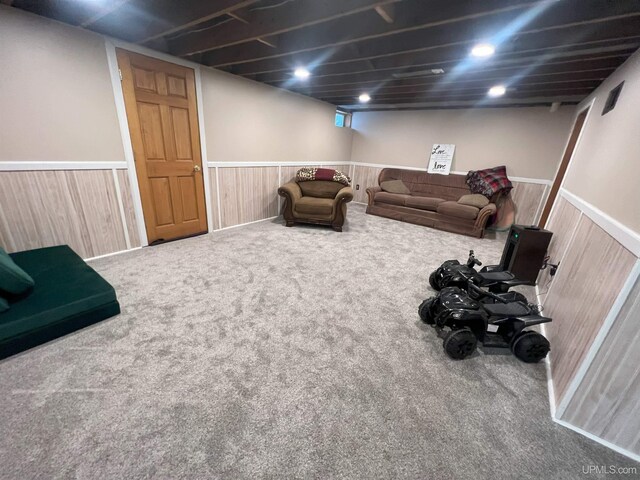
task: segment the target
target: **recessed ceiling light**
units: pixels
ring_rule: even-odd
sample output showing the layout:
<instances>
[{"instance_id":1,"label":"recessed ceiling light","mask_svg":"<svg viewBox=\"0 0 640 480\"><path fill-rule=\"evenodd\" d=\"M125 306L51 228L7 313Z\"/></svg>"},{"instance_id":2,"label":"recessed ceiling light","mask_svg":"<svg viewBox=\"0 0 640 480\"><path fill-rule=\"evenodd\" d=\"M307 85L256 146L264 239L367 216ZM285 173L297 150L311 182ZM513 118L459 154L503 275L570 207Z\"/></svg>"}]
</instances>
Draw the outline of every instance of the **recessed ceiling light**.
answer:
<instances>
[{"instance_id":1,"label":"recessed ceiling light","mask_svg":"<svg viewBox=\"0 0 640 480\"><path fill-rule=\"evenodd\" d=\"M370 101L371 99L370 95L366 93L364 93L359 96L359 101L362 103L366 103Z\"/></svg>"},{"instance_id":2,"label":"recessed ceiling light","mask_svg":"<svg viewBox=\"0 0 640 480\"><path fill-rule=\"evenodd\" d=\"M310 72L305 68L301 67L297 68L296 68L294 72L294 76L300 79L306 79L310 76Z\"/></svg>"},{"instance_id":3,"label":"recessed ceiling light","mask_svg":"<svg viewBox=\"0 0 640 480\"><path fill-rule=\"evenodd\" d=\"M496 85L498 86L494 86L489 89L488 94L491 97L498 97L503 95L507 92L505 87L501 85Z\"/></svg>"},{"instance_id":4,"label":"recessed ceiling light","mask_svg":"<svg viewBox=\"0 0 640 480\"><path fill-rule=\"evenodd\" d=\"M482 43L474 46L471 51L471 55L475 57L479 57L481 58L488 57L494 54L495 50L494 45L486 43Z\"/></svg>"}]
</instances>

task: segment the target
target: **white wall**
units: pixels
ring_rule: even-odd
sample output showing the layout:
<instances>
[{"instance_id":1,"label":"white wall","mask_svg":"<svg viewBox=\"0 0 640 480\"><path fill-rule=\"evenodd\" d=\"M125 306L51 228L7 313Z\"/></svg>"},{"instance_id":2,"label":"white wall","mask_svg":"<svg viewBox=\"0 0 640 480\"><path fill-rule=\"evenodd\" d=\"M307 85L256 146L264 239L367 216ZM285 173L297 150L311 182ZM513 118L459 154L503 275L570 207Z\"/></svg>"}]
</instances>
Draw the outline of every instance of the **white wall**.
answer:
<instances>
[{"instance_id":1,"label":"white wall","mask_svg":"<svg viewBox=\"0 0 640 480\"><path fill-rule=\"evenodd\" d=\"M541 179L553 179L568 136L575 107L567 106L551 114L548 107L407 111L379 112L358 112L354 114L353 123L354 132L352 158L354 162L385 164L426 168L432 145L436 143L449 143L457 145L451 170L460 171L487 168L503 164L507 166L508 175Z\"/></svg>"},{"instance_id":2,"label":"white wall","mask_svg":"<svg viewBox=\"0 0 640 480\"><path fill-rule=\"evenodd\" d=\"M202 69L202 81L206 139L209 161L224 162L327 162L343 163L350 161L351 151L352 129L334 127L335 107L329 104L211 69Z\"/></svg>"},{"instance_id":3,"label":"white wall","mask_svg":"<svg viewBox=\"0 0 640 480\"><path fill-rule=\"evenodd\" d=\"M104 43L102 37L0 5L0 161L122 161L124 154L120 135Z\"/></svg>"},{"instance_id":4,"label":"white wall","mask_svg":"<svg viewBox=\"0 0 640 480\"><path fill-rule=\"evenodd\" d=\"M124 154L107 60L104 38L99 35L0 5L0 161L54 161L63 162L124 161ZM209 161L228 162L349 162L351 153L351 130L334 127L335 107L323 102L214 70L202 67L203 115Z\"/></svg>"},{"instance_id":5,"label":"white wall","mask_svg":"<svg viewBox=\"0 0 640 480\"><path fill-rule=\"evenodd\" d=\"M596 89L592 95L580 104L579 110L589 105L595 97L595 102L589 115L565 178L564 188L599 209L635 232L640 233L640 52L637 52L630 58ZM623 81L625 83L615 109L603 116L601 114L609 91Z\"/></svg>"}]
</instances>

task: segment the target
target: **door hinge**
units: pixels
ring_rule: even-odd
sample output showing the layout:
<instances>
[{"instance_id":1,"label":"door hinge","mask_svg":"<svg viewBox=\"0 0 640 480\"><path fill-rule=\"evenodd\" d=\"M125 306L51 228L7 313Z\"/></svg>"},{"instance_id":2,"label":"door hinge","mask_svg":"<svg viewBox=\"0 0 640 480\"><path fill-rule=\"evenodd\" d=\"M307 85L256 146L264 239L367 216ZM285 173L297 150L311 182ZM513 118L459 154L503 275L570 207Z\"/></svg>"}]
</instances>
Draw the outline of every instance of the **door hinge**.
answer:
<instances>
[{"instance_id":1,"label":"door hinge","mask_svg":"<svg viewBox=\"0 0 640 480\"><path fill-rule=\"evenodd\" d=\"M119 73L120 80L122 83L123 78L121 69L118 69Z\"/></svg>"}]
</instances>

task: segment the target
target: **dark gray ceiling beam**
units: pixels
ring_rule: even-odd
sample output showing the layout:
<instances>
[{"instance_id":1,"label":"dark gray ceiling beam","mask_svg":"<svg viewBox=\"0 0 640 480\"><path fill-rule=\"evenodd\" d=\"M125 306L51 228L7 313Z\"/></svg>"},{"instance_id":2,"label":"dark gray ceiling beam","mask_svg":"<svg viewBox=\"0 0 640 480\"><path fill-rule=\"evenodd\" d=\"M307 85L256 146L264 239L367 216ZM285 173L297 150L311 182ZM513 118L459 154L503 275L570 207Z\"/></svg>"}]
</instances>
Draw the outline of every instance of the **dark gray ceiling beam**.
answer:
<instances>
[{"instance_id":1,"label":"dark gray ceiling beam","mask_svg":"<svg viewBox=\"0 0 640 480\"><path fill-rule=\"evenodd\" d=\"M423 0L405 0L397 4L394 23L390 24L383 21L375 11L367 11L351 18L340 18L320 26L312 26L302 30L285 33L279 39L282 47L276 51L266 50L257 45L242 45L209 52L202 58L206 64L217 67L242 63L267 58L275 58L286 55L328 47L336 47L355 42L448 24L450 25L467 20L509 11L516 11L532 5L532 1L512 0L486 0L475 2L458 2L445 0L431 1L427 9Z\"/></svg>"},{"instance_id":2,"label":"dark gray ceiling beam","mask_svg":"<svg viewBox=\"0 0 640 480\"><path fill-rule=\"evenodd\" d=\"M244 17L248 23L244 24L227 24L203 31L191 33L169 41L169 50L173 55L184 56L251 42L266 37L278 35L358 13L400 0L296 0L289 3L284 3L280 7L264 9L257 8L249 11L249 15Z\"/></svg>"},{"instance_id":3,"label":"dark gray ceiling beam","mask_svg":"<svg viewBox=\"0 0 640 480\"><path fill-rule=\"evenodd\" d=\"M476 80L488 77L498 79L502 82L509 83L510 81L526 79L536 75L562 75L574 72L611 72L622 64L625 57L614 57L573 63L567 63L531 65L527 68L510 66L496 68L490 71L484 71L480 69L470 69L455 76L451 74L435 75L420 74L410 79L422 79L431 78L438 82L458 82L463 81L472 75ZM392 76L387 72L377 72L351 74L338 77L326 77L309 79L306 88L311 88L330 85L335 86L359 84L365 83L382 85L387 82L391 82L399 79ZM292 85L288 82L274 82L273 85L282 88L287 88Z\"/></svg>"},{"instance_id":4,"label":"dark gray ceiling beam","mask_svg":"<svg viewBox=\"0 0 640 480\"><path fill-rule=\"evenodd\" d=\"M506 38L493 40L500 44L515 37L522 31L535 32L552 31L558 28L602 22L605 17L610 21L640 14L640 6L637 1L607 2L600 0L570 0L546 2L549 7L511 31L508 25L515 25L523 20L522 9L531 5L496 0L477 2L444 2L436 8L424 8L424 4L406 1L396 5L398 13L394 24L386 24L373 12L365 12L349 23L342 20L331 22L321 28L315 27L283 35L279 42L283 47L276 50L261 49L259 45L249 45L227 48L206 54L202 59L206 64L218 67L275 58L319 50L328 53L328 58L318 55L315 61L333 61L332 49L338 52L343 45L389 37L387 41L392 42L394 36L414 32L414 41L406 44L426 46L478 39L495 39L496 34ZM310 67L314 64L311 58Z\"/></svg>"},{"instance_id":5,"label":"dark gray ceiling beam","mask_svg":"<svg viewBox=\"0 0 640 480\"><path fill-rule=\"evenodd\" d=\"M450 28L434 27L428 36L422 31L410 32L346 45L340 49L328 48L229 66L227 70L236 74L243 75L285 71L290 72L293 66L306 65L313 69L315 75L338 71L354 61L369 60L382 66L392 63L404 61L412 55L437 55L442 50L455 50L461 55L468 55L471 45L484 36L483 32L492 32L497 22L506 22L515 18L513 11L508 13L461 23L457 25L456 32L452 33ZM573 47L606 46L625 42L625 38L640 39L640 15L630 17L602 20L596 24L591 24L587 31L580 25L568 25L561 27L554 19L554 29L541 32L537 29L521 31L498 46L497 54L552 49L560 50Z\"/></svg>"},{"instance_id":6,"label":"dark gray ceiling beam","mask_svg":"<svg viewBox=\"0 0 640 480\"><path fill-rule=\"evenodd\" d=\"M97 21L92 25L90 29L135 43L147 44L162 37L180 32L194 26L220 17L236 10L248 7L258 2L258 0L219 0L213 1L191 0L182 0L178 2L171 0L131 0L125 5Z\"/></svg>"}]
</instances>

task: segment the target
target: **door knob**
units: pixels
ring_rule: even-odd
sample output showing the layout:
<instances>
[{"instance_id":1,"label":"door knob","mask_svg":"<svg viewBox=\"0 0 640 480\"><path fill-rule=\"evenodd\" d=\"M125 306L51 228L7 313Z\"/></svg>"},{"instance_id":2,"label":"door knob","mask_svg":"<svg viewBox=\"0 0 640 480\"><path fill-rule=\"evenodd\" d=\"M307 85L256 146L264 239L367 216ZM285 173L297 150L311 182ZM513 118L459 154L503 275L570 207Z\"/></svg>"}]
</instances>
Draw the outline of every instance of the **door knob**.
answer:
<instances>
[{"instance_id":1,"label":"door knob","mask_svg":"<svg viewBox=\"0 0 640 480\"><path fill-rule=\"evenodd\" d=\"M194 165L193 171L195 172L199 172L201 169L199 165Z\"/></svg>"}]
</instances>

